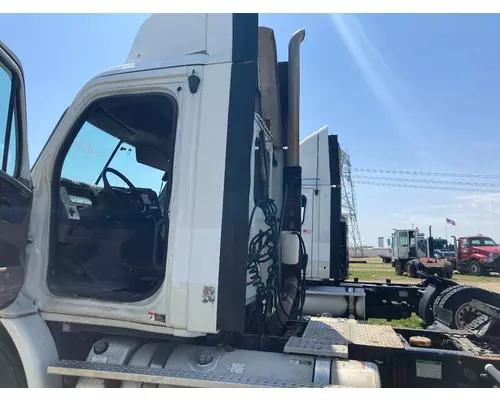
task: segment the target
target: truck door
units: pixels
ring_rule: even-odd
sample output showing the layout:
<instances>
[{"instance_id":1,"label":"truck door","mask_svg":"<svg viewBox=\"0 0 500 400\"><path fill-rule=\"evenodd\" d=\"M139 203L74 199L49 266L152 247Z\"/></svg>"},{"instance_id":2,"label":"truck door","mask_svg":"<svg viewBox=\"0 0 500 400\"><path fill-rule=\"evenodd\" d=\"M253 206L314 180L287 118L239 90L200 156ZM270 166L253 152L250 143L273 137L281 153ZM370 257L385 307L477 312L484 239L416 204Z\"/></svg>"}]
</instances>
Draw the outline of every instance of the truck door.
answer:
<instances>
[{"instance_id":1,"label":"truck door","mask_svg":"<svg viewBox=\"0 0 500 400\"><path fill-rule=\"evenodd\" d=\"M459 239L458 244L457 255L458 261L465 261L469 258L471 251L468 239Z\"/></svg>"},{"instance_id":2,"label":"truck door","mask_svg":"<svg viewBox=\"0 0 500 400\"><path fill-rule=\"evenodd\" d=\"M410 245L409 232L407 231L398 231L398 242L396 258L401 259L409 258L409 251Z\"/></svg>"},{"instance_id":3,"label":"truck door","mask_svg":"<svg viewBox=\"0 0 500 400\"><path fill-rule=\"evenodd\" d=\"M26 130L26 114L24 80L21 64L2 42L0 42L0 309L4 309L15 300L22 286L24 278L24 262L32 200Z\"/></svg>"}]
</instances>

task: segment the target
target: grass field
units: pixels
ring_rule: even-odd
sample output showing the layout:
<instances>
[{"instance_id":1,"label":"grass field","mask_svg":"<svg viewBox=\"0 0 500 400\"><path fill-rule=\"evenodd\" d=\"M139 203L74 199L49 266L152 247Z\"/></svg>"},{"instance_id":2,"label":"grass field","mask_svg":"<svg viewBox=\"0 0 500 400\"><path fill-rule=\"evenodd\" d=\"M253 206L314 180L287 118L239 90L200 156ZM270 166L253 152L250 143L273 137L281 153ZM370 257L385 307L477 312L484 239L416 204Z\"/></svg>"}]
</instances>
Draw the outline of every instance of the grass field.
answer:
<instances>
[{"instance_id":1,"label":"grass field","mask_svg":"<svg viewBox=\"0 0 500 400\"><path fill-rule=\"evenodd\" d=\"M383 282L387 279L391 279L392 283L417 283L422 280L419 278L410 278L406 276L397 276L391 264L386 264L382 262L380 258L368 258L364 259L353 259L356 260L366 260L367 264L357 264L351 263L349 267L350 268L349 281L356 277L361 281ZM455 273L452 279L458 283L480 287L484 289L500 293L500 275L495 273L485 277L479 277L459 274ZM369 319L367 323L374 324L391 325L396 327L419 328L423 327L422 321L417 315L412 315L412 317L407 319L389 321L378 319Z\"/></svg>"}]
</instances>

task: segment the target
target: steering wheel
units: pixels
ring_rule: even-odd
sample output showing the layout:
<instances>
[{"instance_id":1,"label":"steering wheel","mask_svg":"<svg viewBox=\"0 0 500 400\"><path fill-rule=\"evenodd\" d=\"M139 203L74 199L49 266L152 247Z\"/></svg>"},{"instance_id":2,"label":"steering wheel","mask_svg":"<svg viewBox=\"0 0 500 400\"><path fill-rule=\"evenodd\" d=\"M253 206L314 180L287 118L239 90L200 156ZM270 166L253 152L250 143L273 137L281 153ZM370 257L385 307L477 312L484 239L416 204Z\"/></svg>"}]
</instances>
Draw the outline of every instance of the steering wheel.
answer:
<instances>
[{"instance_id":1,"label":"steering wheel","mask_svg":"<svg viewBox=\"0 0 500 400\"><path fill-rule=\"evenodd\" d=\"M125 177L122 173L110 167L105 167L102 172L102 176L104 185L104 192L109 195L117 205L122 208L129 208L133 207L142 210L144 209L144 204L141 197L135 195L135 187L129 179ZM120 188L113 188L110 184L106 174L112 173L123 181L127 185L129 189L128 191ZM122 191L132 196L132 200L130 203L125 201L122 197L117 195L116 192L117 190Z\"/></svg>"}]
</instances>

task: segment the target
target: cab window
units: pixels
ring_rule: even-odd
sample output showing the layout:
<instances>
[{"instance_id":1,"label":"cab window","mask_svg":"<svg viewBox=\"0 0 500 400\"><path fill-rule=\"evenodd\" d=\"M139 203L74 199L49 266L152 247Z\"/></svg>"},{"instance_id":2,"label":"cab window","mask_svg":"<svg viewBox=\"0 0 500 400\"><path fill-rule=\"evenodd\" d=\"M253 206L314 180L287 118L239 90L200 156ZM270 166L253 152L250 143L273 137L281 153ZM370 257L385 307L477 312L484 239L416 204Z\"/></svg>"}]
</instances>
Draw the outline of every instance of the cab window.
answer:
<instances>
[{"instance_id":1,"label":"cab window","mask_svg":"<svg viewBox=\"0 0 500 400\"><path fill-rule=\"evenodd\" d=\"M409 243L407 234L403 232L402 231L399 235L399 247L408 247Z\"/></svg>"},{"instance_id":2,"label":"cab window","mask_svg":"<svg viewBox=\"0 0 500 400\"><path fill-rule=\"evenodd\" d=\"M17 144L16 131L16 125L15 100L16 92L11 73L0 63L0 156L1 154L0 164L1 170L11 176L14 176L16 161L16 148Z\"/></svg>"},{"instance_id":3,"label":"cab window","mask_svg":"<svg viewBox=\"0 0 500 400\"><path fill-rule=\"evenodd\" d=\"M147 298L156 292L164 281L168 231L168 217L177 115L177 104L172 96L164 94L136 94L105 98L97 101L84 114L68 138L74 138L58 155L54 176L53 196L60 199L52 214L54 241L55 245L50 256L48 283L51 292L60 296L74 296L112 301L134 302Z\"/></svg>"}]
</instances>

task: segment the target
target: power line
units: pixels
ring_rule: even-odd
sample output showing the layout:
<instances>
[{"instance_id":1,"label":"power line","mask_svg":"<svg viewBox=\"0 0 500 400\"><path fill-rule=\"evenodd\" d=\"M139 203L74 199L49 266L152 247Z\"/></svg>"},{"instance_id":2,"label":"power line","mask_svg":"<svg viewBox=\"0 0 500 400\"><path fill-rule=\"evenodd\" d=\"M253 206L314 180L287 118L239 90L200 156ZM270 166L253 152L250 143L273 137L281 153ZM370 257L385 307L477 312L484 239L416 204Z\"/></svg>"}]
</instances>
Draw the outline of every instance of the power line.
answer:
<instances>
[{"instance_id":1,"label":"power line","mask_svg":"<svg viewBox=\"0 0 500 400\"><path fill-rule=\"evenodd\" d=\"M399 170L387 170L383 169L363 168L352 168L353 171L361 172L391 174L416 175L434 176L451 177L473 178L480 179L500 179L500 175L473 174L459 173L432 172L417 171Z\"/></svg>"},{"instance_id":2,"label":"power line","mask_svg":"<svg viewBox=\"0 0 500 400\"><path fill-rule=\"evenodd\" d=\"M408 188L419 189L440 190L453 191L472 192L495 193L500 193L500 190L491 190L476 188L460 188L446 187L432 186L418 185L402 184L381 182L365 181L352 181L356 184L367 185L384 186L393 187Z\"/></svg>"},{"instance_id":3,"label":"power line","mask_svg":"<svg viewBox=\"0 0 500 400\"><path fill-rule=\"evenodd\" d=\"M451 185L468 186L491 187L500 187L500 183L482 182L458 181L431 180L425 179L402 178L396 177L378 176L362 175L353 175L353 179L373 180L394 181L410 182L421 183L429 183L441 185Z\"/></svg>"}]
</instances>

